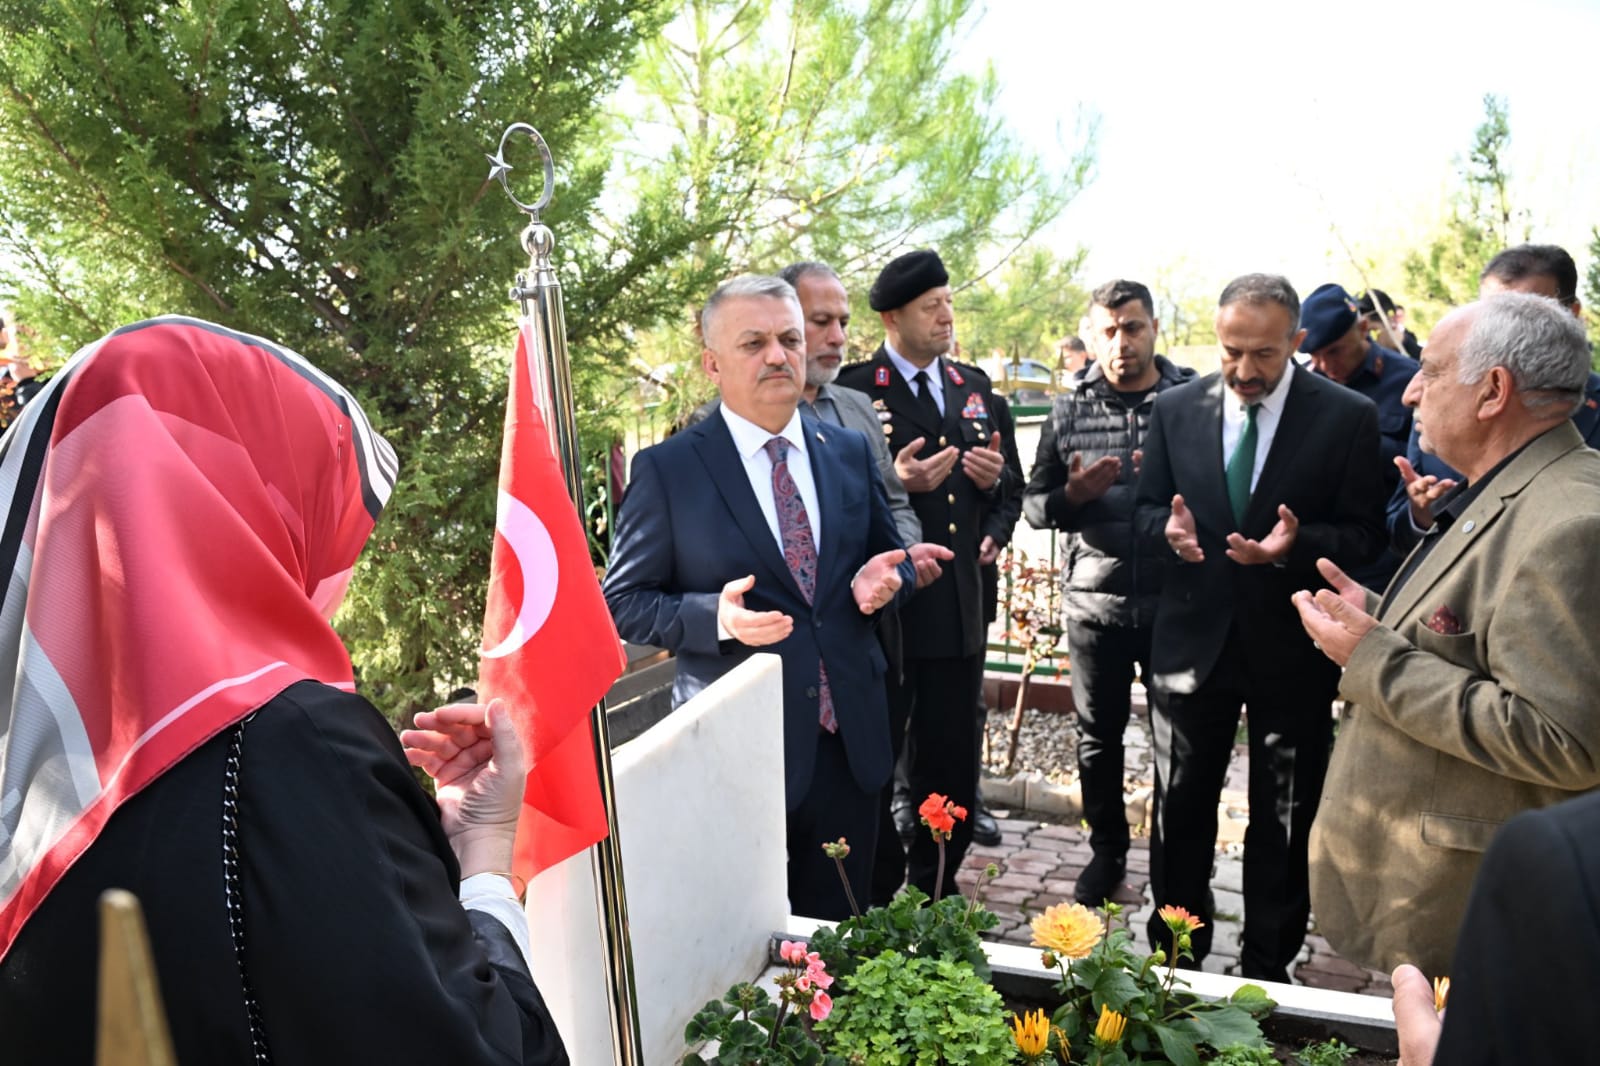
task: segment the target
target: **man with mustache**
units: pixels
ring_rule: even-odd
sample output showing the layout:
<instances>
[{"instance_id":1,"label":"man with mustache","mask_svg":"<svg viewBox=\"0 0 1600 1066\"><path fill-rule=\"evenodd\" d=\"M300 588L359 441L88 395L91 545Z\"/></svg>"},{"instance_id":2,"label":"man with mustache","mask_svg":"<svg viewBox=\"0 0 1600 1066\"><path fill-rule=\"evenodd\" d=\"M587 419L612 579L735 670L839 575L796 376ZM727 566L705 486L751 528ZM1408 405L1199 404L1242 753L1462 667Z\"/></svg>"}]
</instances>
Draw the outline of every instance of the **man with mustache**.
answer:
<instances>
[{"instance_id":1,"label":"man with mustache","mask_svg":"<svg viewBox=\"0 0 1600 1066\"><path fill-rule=\"evenodd\" d=\"M1151 876L1155 905L1181 905L1207 923L1191 937L1196 962L1208 954L1214 925L1209 887L1215 848L1218 803L1242 707L1248 710L1250 824L1245 836L1243 933L1239 970L1245 977L1282 981L1304 938L1308 914L1307 841L1326 769L1332 732L1331 704L1340 674L1299 626L1291 594L1318 582L1316 560L1325 555L1347 569L1372 560L1384 548L1383 488L1376 409L1369 398L1293 366L1292 356L1303 339L1298 296L1285 278L1251 273L1224 288L1216 318L1222 370L1160 393L1152 412L1134 513L1139 535L1172 555L1155 616L1151 657L1153 744L1157 781L1151 840ZM1159 916L1151 917L1151 946L1173 951L1171 936Z\"/></svg>"},{"instance_id":2,"label":"man with mustache","mask_svg":"<svg viewBox=\"0 0 1600 1066\"><path fill-rule=\"evenodd\" d=\"M927 540L953 551L944 575L921 591L901 615L904 633L905 678L898 697L908 722L906 757L910 796L915 800L937 791L971 812L977 801L978 750L974 716L979 697L986 641L979 567L998 553L1000 537L985 528L985 521L998 514L1006 487L1020 488L1004 475L1004 461L993 422L994 396L987 377L979 368L948 359L954 337L953 300L948 273L936 252L920 249L895 258L881 271L870 292L869 304L880 316L887 338L869 361L844 368L839 384L862 391L887 418L889 444ZM908 859L910 882L931 895L935 891L940 855L928 832L914 835ZM971 819L958 821L944 857L943 895L956 892L955 875L972 836Z\"/></svg>"},{"instance_id":3,"label":"man with mustache","mask_svg":"<svg viewBox=\"0 0 1600 1066\"><path fill-rule=\"evenodd\" d=\"M874 633L877 612L912 591L916 572L897 533L868 442L857 432L828 425L798 411L804 382L805 330L794 288L780 278L745 275L725 283L709 299L702 314L702 366L721 392L719 412L637 455L621 509L604 593L622 637L671 649L677 654L673 704L681 704L759 650L782 657L789 898L794 913L831 920L852 913L833 860L821 851L822 844L847 837L852 847L844 866L856 899L867 894L878 822L878 795L892 767L885 690L886 660Z\"/></svg>"}]
</instances>

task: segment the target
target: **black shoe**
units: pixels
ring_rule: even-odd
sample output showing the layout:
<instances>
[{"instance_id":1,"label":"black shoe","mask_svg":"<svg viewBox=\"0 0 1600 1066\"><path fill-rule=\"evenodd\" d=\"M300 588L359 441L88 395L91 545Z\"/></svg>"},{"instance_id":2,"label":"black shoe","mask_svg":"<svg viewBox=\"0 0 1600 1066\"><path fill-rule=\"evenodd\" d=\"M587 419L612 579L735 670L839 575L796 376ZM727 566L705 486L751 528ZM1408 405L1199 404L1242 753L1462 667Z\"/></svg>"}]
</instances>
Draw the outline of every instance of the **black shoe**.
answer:
<instances>
[{"instance_id":1,"label":"black shoe","mask_svg":"<svg viewBox=\"0 0 1600 1066\"><path fill-rule=\"evenodd\" d=\"M975 804L972 814L972 842L978 845L988 847L998 847L1002 842L1001 831L996 820L990 812L980 804Z\"/></svg>"},{"instance_id":2,"label":"black shoe","mask_svg":"<svg viewBox=\"0 0 1600 1066\"><path fill-rule=\"evenodd\" d=\"M916 810L908 803L892 805L891 813L897 832L903 844L909 846L915 834L919 820Z\"/></svg>"},{"instance_id":3,"label":"black shoe","mask_svg":"<svg viewBox=\"0 0 1600 1066\"><path fill-rule=\"evenodd\" d=\"M1076 901L1086 906L1098 908L1114 895L1123 882L1126 869L1126 857L1096 854L1076 880L1074 893Z\"/></svg>"}]
</instances>

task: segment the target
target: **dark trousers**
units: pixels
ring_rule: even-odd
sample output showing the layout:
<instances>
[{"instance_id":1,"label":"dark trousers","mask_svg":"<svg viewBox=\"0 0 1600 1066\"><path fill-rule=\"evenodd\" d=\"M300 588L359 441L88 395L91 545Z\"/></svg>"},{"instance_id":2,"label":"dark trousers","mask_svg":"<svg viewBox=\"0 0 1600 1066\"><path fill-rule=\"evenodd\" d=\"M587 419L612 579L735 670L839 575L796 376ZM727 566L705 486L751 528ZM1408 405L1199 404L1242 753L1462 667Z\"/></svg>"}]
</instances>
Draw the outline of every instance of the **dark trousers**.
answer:
<instances>
[{"instance_id":1,"label":"dark trousers","mask_svg":"<svg viewBox=\"0 0 1600 1066\"><path fill-rule=\"evenodd\" d=\"M1214 672L1193 694L1155 693L1152 709L1153 746L1157 777L1151 840L1151 884L1156 906L1179 905L1208 923L1191 937L1196 961L1208 954L1213 934L1209 889L1217 834L1218 805L1242 705L1248 709L1250 822L1245 837L1243 894L1245 910L1240 966L1243 976L1280 980L1303 944L1309 912L1307 842L1327 767L1332 736L1331 704L1333 689L1320 680L1256 679L1245 670L1231 635ZM1157 914L1151 914L1149 933L1151 945L1172 952L1171 936Z\"/></svg>"},{"instance_id":2,"label":"dark trousers","mask_svg":"<svg viewBox=\"0 0 1600 1066\"><path fill-rule=\"evenodd\" d=\"M1068 628L1071 680L1078 732L1077 757L1084 816L1090 827L1090 843L1095 854L1124 858L1129 846L1129 831L1125 816L1124 779L1124 734L1130 715L1131 691L1136 663L1142 677L1147 674L1152 640L1152 627L1106 626L1071 621Z\"/></svg>"},{"instance_id":3,"label":"dark trousers","mask_svg":"<svg viewBox=\"0 0 1600 1066\"><path fill-rule=\"evenodd\" d=\"M908 712L906 755L911 802L919 806L930 793L938 792L969 811L967 819L957 821L951 839L945 843L943 896L956 893L955 874L972 840L971 814L977 799L978 767L977 731L973 728L974 709L981 691L983 656L979 654L958 658L906 659L902 697ZM931 896L934 892L939 853L928 829L920 824L907 857L909 882Z\"/></svg>"},{"instance_id":4,"label":"dark trousers","mask_svg":"<svg viewBox=\"0 0 1600 1066\"><path fill-rule=\"evenodd\" d=\"M889 784L881 792L875 857L872 872L870 896L872 906L887 905L905 883L907 857L892 816L892 809L898 791L906 802L911 801L905 783L905 761L903 756L910 706L909 690L895 671L890 670L887 679L887 692L891 750L897 756Z\"/></svg>"},{"instance_id":5,"label":"dark trousers","mask_svg":"<svg viewBox=\"0 0 1600 1066\"><path fill-rule=\"evenodd\" d=\"M821 845L846 838L851 852L843 862L855 899L862 910L867 907L878 828L878 804L881 790L868 792L861 789L850 770L842 740L838 734L819 732L812 786L799 806L787 813L788 891L791 910L796 915L839 921L853 915L835 861L824 854Z\"/></svg>"}]
</instances>

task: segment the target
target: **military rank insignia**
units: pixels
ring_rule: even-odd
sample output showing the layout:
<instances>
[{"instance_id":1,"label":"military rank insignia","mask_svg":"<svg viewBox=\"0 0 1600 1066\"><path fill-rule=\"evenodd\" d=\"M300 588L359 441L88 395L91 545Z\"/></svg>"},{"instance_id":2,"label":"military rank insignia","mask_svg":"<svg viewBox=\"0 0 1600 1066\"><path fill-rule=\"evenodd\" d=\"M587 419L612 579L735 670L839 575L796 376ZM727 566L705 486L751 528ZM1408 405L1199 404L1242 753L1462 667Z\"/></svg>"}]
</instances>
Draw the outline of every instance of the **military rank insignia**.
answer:
<instances>
[{"instance_id":1,"label":"military rank insignia","mask_svg":"<svg viewBox=\"0 0 1600 1066\"><path fill-rule=\"evenodd\" d=\"M874 382L876 387L887 387L890 383L890 372L888 366L878 366L875 371Z\"/></svg>"},{"instance_id":2,"label":"military rank insignia","mask_svg":"<svg viewBox=\"0 0 1600 1066\"><path fill-rule=\"evenodd\" d=\"M988 413L981 394L973 393L968 396L961 414L962 418L972 420L987 419Z\"/></svg>"},{"instance_id":3,"label":"military rank insignia","mask_svg":"<svg viewBox=\"0 0 1600 1066\"><path fill-rule=\"evenodd\" d=\"M954 365L946 364L946 372L952 383L959 387L964 385L964 379Z\"/></svg>"}]
</instances>

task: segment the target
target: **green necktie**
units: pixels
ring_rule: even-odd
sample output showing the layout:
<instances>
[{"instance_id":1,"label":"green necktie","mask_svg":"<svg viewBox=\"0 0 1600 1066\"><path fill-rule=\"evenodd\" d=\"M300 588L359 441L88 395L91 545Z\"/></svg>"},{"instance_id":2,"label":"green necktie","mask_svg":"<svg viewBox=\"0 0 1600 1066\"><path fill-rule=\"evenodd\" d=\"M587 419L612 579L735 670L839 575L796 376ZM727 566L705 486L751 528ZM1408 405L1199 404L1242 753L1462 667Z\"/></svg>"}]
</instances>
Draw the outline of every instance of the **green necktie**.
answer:
<instances>
[{"instance_id":1,"label":"green necktie","mask_svg":"<svg viewBox=\"0 0 1600 1066\"><path fill-rule=\"evenodd\" d=\"M1256 420L1258 405L1250 404L1245 408L1246 423L1234 452L1227 463L1225 474L1228 495L1237 525L1242 526L1251 493L1251 482L1255 464L1257 440L1257 429Z\"/></svg>"}]
</instances>

